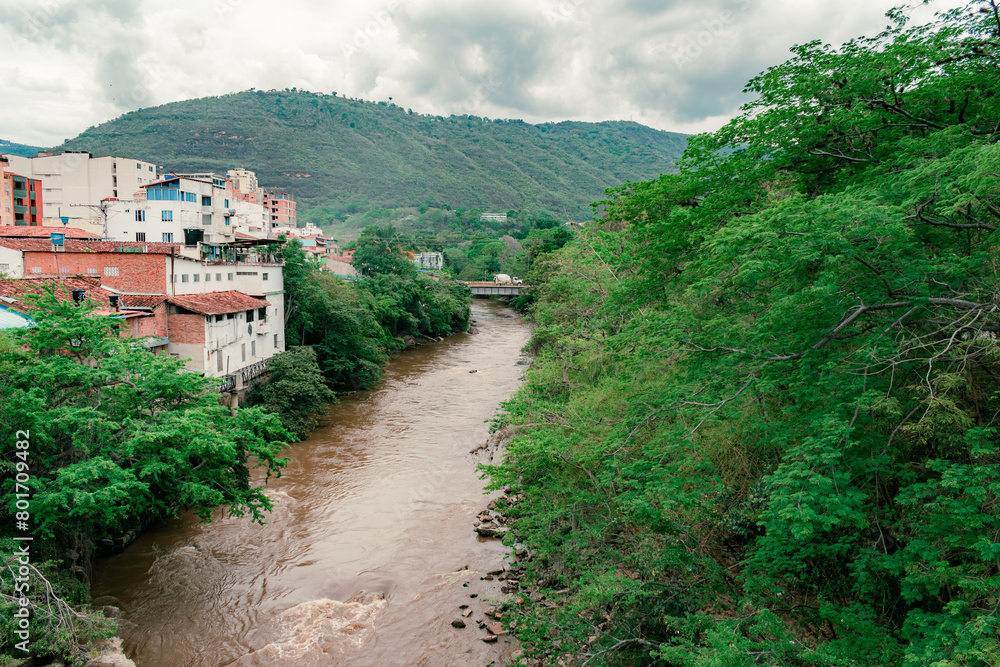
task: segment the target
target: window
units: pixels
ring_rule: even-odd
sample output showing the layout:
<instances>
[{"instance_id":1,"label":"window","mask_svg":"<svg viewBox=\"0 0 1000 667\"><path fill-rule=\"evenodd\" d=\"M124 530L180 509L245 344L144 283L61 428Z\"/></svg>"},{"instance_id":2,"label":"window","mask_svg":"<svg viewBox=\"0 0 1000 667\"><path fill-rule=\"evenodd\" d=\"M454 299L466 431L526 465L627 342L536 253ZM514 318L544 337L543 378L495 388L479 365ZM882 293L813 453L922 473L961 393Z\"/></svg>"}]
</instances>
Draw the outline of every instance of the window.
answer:
<instances>
[{"instance_id":1,"label":"window","mask_svg":"<svg viewBox=\"0 0 1000 667\"><path fill-rule=\"evenodd\" d=\"M40 274L41 272L41 267L32 267L31 272L35 274Z\"/></svg>"},{"instance_id":2,"label":"window","mask_svg":"<svg viewBox=\"0 0 1000 667\"><path fill-rule=\"evenodd\" d=\"M62 275L68 275L69 271L69 267L60 267L59 272Z\"/></svg>"},{"instance_id":3,"label":"window","mask_svg":"<svg viewBox=\"0 0 1000 667\"><path fill-rule=\"evenodd\" d=\"M145 242L146 240L146 233L144 232L136 232L136 241L139 242Z\"/></svg>"},{"instance_id":4,"label":"window","mask_svg":"<svg viewBox=\"0 0 1000 667\"><path fill-rule=\"evenodd\" d=\"M103 272L105 276L119 276L119 267L115 266L105 266Z\"/></svg>"},{"instance_id":5,"label":"window","mask_svg":"<svg viewBox=\"0 0 1000 667\"><path fill-rule=\"evenodd\" d=\"M241 349L242 361L246 362L246 346L244 342L242 345L241 343Z\"/></svg>"},{"instance_id":6,"label":"window","mask_svg":"<svg viewBox=\"0 0 1000 667\"><path fill-rule=\"evenodd\" d=\"M137 169L141 169L143 167L138 163L136 164L137 168Z\"/></svg>"},{"instance_id":7,"label":"window","mask_svg":"<svg viewBox=\"0 0 1000 667\"><path fill-rule=\"evenodd\" d=\"M184 195L183 200L190 203L197 203L197 197L196 193L183 193Z\"/></svg>"},{"instance_id":8,"label":"window","mask_svg":"<svg viewBox=\"0 0 1000 667\"><path fill-rule=\"evenodd\" d=\"M217 371L223 371L223 355L221 351L220 350L217 354Z\"/></svg>"},{"instance_id":9,"label":"window","mask_svg":"<svg viewBox=\"0 0 1000 667\"><path fill-rule=\"evenodd\" d=\"M246 313L246 321L248 322L252 322L254 321L254 317L255 311L253 310L247 310Z\"/></svg>"},{"instance_id":10,"label":"window","mask_svg":"<svg viewBox=\"0 0 1000 667\"><path fill-rule=\"evenodd\" d=\"M220 314L215 316L215 322L220 322L224 321L224 315Z\"/></svg>"},{"instance_id":11,"label":"window","mask_svg":"<svg viewBox=\"0 0 1000 667\"><path fill-rule=\"evenodd\" d=\"M229 313L225 315L227 320L235 319L235 314L233 313Z\"/></svg>"},{"instance_id":12,"label":"window","mask_svg":"<svg viewBox=\"0 0 1000 667\"><path fill-rule=\"evenodd\" d=\"M181 277L181 282L183 283L187 283L188 281L188 274L182 274Z\"/></svg>"},{"instance_id":13,"label":"window","mask_svg":"<svg viewBox=\"0 0 1000 667\"><path fill-rule=\"evenodd\" d=\"M199 282L200 280L200 274L193 274L193 282Z\"/></svg>"},{"instance_id":14,"label":"window","mask_svg":"<svg viewBox=\"0 0 1000 667\"><path fill-rule=\"evenodd\" d=\"M256 356L255 347L255 341L251 341L251 356Z\"/></svg>"},{"instance_id":15,"label":"window","mask_svg":"<svg viewBox=\"0 0 1000 667\"><path fill-rule=\"evenodd\" d=\"M151 166L149 166L148 169L149 172L153 172L153 167Z\"/></svg>"},{"instance_id":16,"label":"window","mask_svg":"<svg viewBox=\"0 0 1000 667\"><path fill-rule=\"evenodd\" d=\"M230 206L229 201L228 199L224 199L224 208L227 208L227 210Z\"/></svg>"},{"instance_id":17,"label":"window","mask_svg":"<svg viewBox=\"0 0 1000 667\"><path fill-rule=\"evenodd\" d=\"M262 322L266 320L266 307L263 307L258 309L257 316L258 314L258 319Z\"/></svg>"},{"instance_id":18,"label":"window","mask_svg":"<svg viewBox=\"0 0 1000 667\"><path fill-rule=\"evenodd\" d=\"M210 273L206 273L205 276L205 282L210 282L211 280L211 275Z\"/></svg>"},{"instance_id":19,"label":"window","mask_svg":"<svg viewBox=\"0 0 1000 667\"><path fill-rule=\"evenodd\" d=\"M231 281L232 281L234 276L233 273L228 273L228 280Z\"/></svg>"},{"instance_id":20,"label":"window","mask_svg":"<svg viewBox=\"0 0 1000 667\"><path fill-rule=\"evenodd\" d=\"M210 226L212 223L212 215L210 214L203 214L202 219L202 224L206 226Z\"/></svg>"},{"instance_id":21,"label":"window","mask_svg":"<svg viewBox=\"0 0 1000 667\"><path fill-rule=\"evenodd\" d=\"M165 243L169 243L173 242L173 233L163 233L162 236L162 241Z\"/></svg>"},{"instance_id":22,"label":"window","mask_svg":"<svg viewBox=\"0 0 1000 667\"><path fill-rule=\"evenodd\" d=\"M277 348L278 346L278 335L276 334L275 333L273 339L274 343L274 347Z\"/></svg>"},{"instance_id":23,"label":"window","mask_svg":"<svg viewBox=\"0 0 1000 667\"><path fill-rule=\"evenodd\" d=\"M230 216L225 216L224 219L224 223L226 226L230 226L231 222Z\"/></svg>"},{"instance_id":24,"label":"window","mask_svg":"<svg viewBox=\"0 0 1000 667\"><path fill-rule=\"evenodd\" d=\"M98 271L96 267L90 267L88 268L87 269L87 274L92 275L97 275Z\"/></svg>"},{"instance_id":25,"label":"window","mask_svg":"<svg viewBox=\"0 0 1000 667\"><path fill-rule=\"evenodd\" d=\"M212 204L212 200L211 196L202 196L202 206L211 206Z\"/></svg>"},{"instance_id":26,"label":"window","mask_svg":"<svg viewBox=\"0 0 1000 667\"><path fill-rule=\"evenodd\" d=\"M264 271L262 279L265 281L269 280L268 279L268 273Z\"/></svg>"},{"instance_id":27,"label":"window","mask_svg":"<svg viewBox=\"0 0 1000 667\"><path fill-rule=\"evenodd\" d=\"M143 210L136 210L135 213L135 220L138 222L144 222L145 220L145 211Z\"/></svg>"},{"instance_id":28,"label":"window","mask_svg":"<svg viewBox=\"0 0 1000 667\"><path fill-rule=\"evenodd\" d=\"M216 278L215 278L217 282L221 282L222 278L222 274L220 273L216 273Z\"/></svg>"},{"instance_id":29,"label":"window","mask_svg":"<svg viewBox=\"0 0 1000 667\"><path fill-rule=\"evenodd\" d=\"M161 214L161 221L173 221L173 210L164 210Z\"/></svg>"}]
</instances>

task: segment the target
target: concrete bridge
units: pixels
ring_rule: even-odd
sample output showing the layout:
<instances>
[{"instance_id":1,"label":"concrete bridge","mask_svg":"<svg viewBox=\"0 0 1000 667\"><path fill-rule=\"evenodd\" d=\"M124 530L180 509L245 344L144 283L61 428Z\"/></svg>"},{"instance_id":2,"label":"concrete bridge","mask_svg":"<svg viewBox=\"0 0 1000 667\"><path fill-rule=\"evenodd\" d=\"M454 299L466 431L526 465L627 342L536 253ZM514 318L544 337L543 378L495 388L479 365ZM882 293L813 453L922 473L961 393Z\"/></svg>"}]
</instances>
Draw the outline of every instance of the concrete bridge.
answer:
<instances>
[{"instance_id":1,"label":"concrete bridge","mask_svg":"<svg viewBox=\"0 0 1000 667\"><path fill-rule=\"evenodd\" d=\"M473 296L499 296L503 295L510 296L514 296L519 295L522 290L531 286L522 284L518 285L510 284L496 284L493 282L467 282Z\"/></svg>"}]
</instances>

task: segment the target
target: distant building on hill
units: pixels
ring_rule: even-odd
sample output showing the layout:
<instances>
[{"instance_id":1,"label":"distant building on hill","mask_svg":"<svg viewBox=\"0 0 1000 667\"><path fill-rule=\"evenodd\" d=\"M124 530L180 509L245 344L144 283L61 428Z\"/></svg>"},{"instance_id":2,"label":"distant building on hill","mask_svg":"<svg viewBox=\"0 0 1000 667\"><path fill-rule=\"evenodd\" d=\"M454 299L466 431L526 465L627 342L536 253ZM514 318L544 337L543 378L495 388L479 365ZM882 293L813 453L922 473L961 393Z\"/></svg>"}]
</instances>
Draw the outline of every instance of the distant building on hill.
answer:
<instances>
[{"instance_id":1,"label":"distant building on hill","mask_svg":"<svg viewBox=\"0 0 1000 667\"><path fill-rule=\"evenodd\" d=\"M507 223L507 213L484 213L480 215L480 221L485 221L500 222Z\"/></svg>"},{"instance_id":2,"label":"distant building on hill","mask_svg":"<svg viewBox=\"0 0 1000 667\"><path fill-rule=\"evenodd\" d=\"M60 226L64 224L94 232L103 231L104 213L102 202L109 199L130 198L141 186L157 180L155 165L145 161L113 156L94 157L87 152L66 152L59 154L41 152L35 158L7 155L11 171L28 179L41 180L41 195L45 202L44 216L39 212L39 223L48 226Z\"/></svg>"},{"instance_id":3,"label":"distant building on hill","mask_svg":"<svg viewBox=\"0 0 1000 667\"><path fill-rule=\"evenodd\" d=\"M443 254L440 252L423 252L414 254L412 260L418 267L428 269L439 269L443 268Z\"/></svg>"}]
</instances>

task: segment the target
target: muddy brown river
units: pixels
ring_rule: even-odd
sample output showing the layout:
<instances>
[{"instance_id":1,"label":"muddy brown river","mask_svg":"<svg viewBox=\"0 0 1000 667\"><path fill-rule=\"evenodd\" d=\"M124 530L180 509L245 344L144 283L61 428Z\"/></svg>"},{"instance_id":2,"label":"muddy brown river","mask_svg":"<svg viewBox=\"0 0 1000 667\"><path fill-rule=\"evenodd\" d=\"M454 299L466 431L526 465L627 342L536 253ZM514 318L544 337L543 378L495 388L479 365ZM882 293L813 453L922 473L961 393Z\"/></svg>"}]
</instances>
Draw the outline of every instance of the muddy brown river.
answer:
<instances>
[{"instance_id":1,"label":"muddy brown river","mask_svg":"<svg viewBox=\"0 0 1000 667\"><path fill-rule=\"evenodd\" d=\"M481 578L504 564L506 549L499 541L479 538L473 530L474 516L488 504L476 467L486 456L469 452L488 438L488 420L519 385L521 349L529 336L528 326L512 311L497 303L477 301L472 309L480 331L401 352L394 357L379 388L345 397L329 410L319 430L284 453L292 459L280 478L267 484L276 508L263 527L243 519L224 518L206 524L185 516L149 530L120 555L100 560L94 571L92 595L116 597L122 612L119 631L127 654L139 667L367 665L482 666L507 662L518 648L507 636L489 645L477 625L491 599L500 599L499 582ZM463 630L451 626L461 617L461 604L474 610Z\"/></svg>"}]
</instances>

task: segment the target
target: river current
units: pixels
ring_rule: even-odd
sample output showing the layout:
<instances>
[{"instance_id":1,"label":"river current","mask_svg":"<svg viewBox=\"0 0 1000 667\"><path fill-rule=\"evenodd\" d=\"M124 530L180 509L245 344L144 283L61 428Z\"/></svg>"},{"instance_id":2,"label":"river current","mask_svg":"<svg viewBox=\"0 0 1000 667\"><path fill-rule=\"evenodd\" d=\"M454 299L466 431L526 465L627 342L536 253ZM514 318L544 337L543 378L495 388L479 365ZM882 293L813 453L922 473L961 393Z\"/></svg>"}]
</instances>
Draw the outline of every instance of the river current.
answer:
<instances>
[{"instance_id":1,"label":"river current","mask_svg":"<svg viewBox=\"0 0 1000 667\"><path fill-rule=\"evenodd\" d=\"M388 365L383 383L376 389L346 396L330 408L317 432L284 452L291 460L281 476L266 485L276 507L262 527L248 519L220 518L205 524L188 515L150 529L120 555L98 561L93 578L93 596L113 596L122 612L119 630L126 652L138 667L369 665L482 666L507 662L518 647L507 635L492 644L481 641L487 633L477 627L491 601L500 598L500 582L485 573L503 567L506 550L500 542L477 537L472 523L488 501L476 468L489 455L469 452L488 438L488 420L519 385L521 349L529 336L528 326L512 311L494 302L477 301L472 308L479 331L400 352ZM465 629L451 626L456 619L466 623ZM462 604L473 612L464 618Z\"/></svg>"}]
</instances>

